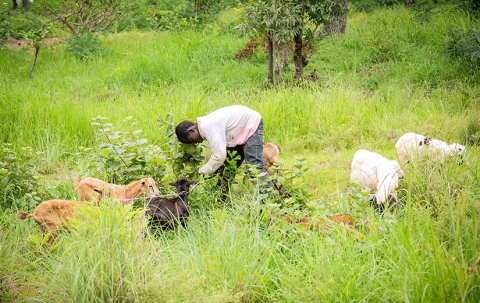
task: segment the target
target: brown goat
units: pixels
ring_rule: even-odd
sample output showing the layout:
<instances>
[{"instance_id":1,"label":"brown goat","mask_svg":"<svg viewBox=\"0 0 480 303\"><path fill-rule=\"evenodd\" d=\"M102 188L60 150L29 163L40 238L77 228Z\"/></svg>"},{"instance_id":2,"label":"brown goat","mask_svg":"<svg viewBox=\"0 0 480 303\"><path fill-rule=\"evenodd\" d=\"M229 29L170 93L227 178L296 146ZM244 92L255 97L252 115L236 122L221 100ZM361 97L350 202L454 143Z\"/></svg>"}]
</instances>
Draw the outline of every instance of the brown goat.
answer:
<instances>
[{"instance_id":1,"label":"brown goat","mask_svg":"<svg viewBox=\"0 0 480 303\"><path fill-rule=\"evenodd\" d=\"M278 161L278 155L280 151L280 147L276 145L271 142L264 142L263 145L263 153L262 158L264 165L265 168L270 175L271 175L271 171L270 167L275 163Z\"/></svg>"},{"instance_id":2,"label":"brown goat","mask_svg":"<svg viewBox=\"0 0 480 303\"><path fill-rule=\"evenodd\" d=\"M91 201L92 199L97 203L103 198L104 194L113 199L119 199L125 204L129 204L137 196L142 193L149 197L153 197L161 194L154 180L150 177L141 179L133 182L127 185L118 185L110 183L94 178L87 178L83 179L79 182L77 177L74 179L75 191L81 201Z\"/></svg>"},{"instance_id":3,"label":"brown goat","mask_svg":"<svg viewBox=\"0 0 480 303\"><path fill-rule=\"evenodd\" d=\"M33 218L40 227L44 235L48 233L50 234L47 244L51 246L58 233L58 231L66 225L68 217L76 217L78 209L86 204L85 202L77 202L57 199L55 200L51 200L45 201L38 205L32 215L26 212L18 212L18 218L20 219Z\"/></svg>"}]
</instances>

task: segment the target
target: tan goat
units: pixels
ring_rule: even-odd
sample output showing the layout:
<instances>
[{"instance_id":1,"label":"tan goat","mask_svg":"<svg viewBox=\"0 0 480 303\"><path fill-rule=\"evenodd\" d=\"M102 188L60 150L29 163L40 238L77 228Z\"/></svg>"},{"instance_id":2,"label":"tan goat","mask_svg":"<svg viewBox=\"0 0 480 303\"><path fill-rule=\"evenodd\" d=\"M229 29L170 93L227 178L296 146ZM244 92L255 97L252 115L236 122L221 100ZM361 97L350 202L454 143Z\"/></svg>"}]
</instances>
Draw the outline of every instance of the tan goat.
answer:
<instances>
[{"instance_id":1,"label":"tan goat","mask_svg":"<svg viewBox=\"0 0 480 303\"><path fill-rule=\"evenodd\" d=\"M48 233L50 234L47 244L51 246L57 235L59 230L66 226L68 216L69 217L76 217L78 209L86 204L85 202L77 202L57 199L55 200L51 200L45 201L38 205L32 215L26 212L18 212L18 218L20 219L33 218L40 227L44 235Z\"/></svg>"},{"instance_id":2,"label":"tan goat","mask_svg":"<svg viewBox=\"0 0 480 303\"><path fill-rule=\"evenodd\" d=\"M110 183L94 178L85 178L80 181L79 182L77 177L74 179L75 191L81 201L94 201L98 203L103 197L104 194L113 199L118 199L122 201L123 204L130 204L135 197L142 193L149 197L153 197L161 194L155 182L151 177L145 178L132 182L127 185L118 185Z\"/></svg>"},{"instance_id":3,"label":"tan goat","mask_svg":"<svg viewBox=\"0 0 480 303\"><path fill-rule=\"evenodd\" d=\"M280 151L280 147L276 145L271 142L264 142L263 145L263 154L262 158L264 165L265 168L270 175L271 175L271 171L270 167L275 163L278 161L278 155Z\"/></svg>"}]
</instances>

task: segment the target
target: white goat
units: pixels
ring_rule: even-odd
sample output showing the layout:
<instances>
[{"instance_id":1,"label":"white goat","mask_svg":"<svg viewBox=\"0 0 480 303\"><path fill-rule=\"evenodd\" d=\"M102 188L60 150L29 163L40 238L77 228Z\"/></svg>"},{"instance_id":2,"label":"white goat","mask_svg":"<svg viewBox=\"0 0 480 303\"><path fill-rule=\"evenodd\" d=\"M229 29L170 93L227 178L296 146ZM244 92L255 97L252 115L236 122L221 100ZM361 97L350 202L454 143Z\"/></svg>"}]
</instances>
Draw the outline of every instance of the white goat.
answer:
<instances>
[{"instance_id":1,"label":"white goat","mask_svg":"<svg viewBox=\"0 0 480 303\"><path fill-rule=\"evenodd\" d=\"M462 156L466 150L465 146L457 143L449 144L440 140L435 139L431 139L428 145L422 148L422 150L428 151L428 155L433 161L443 163L448 155L450 157L458 156Z\"/></svg>"},{"instance_id":2,"label":"white goat","mask_svg":"<svg viewBox=\"0 0 480 303\"><path fill-rule=\"evenodd\" d=\"M397 141L395 145L399 159L403 163L405 164L412 160L417 156L418 156L419 150L421 146L425 146L430 141L427 137L419 134L413 133L406 133L400 137Z\"/></svg>"},{"instance_id":3,"label":"white goat","mask_svg":"<svg viewBox=\"0 0 480 303\"><path fill-rule=\"evenodd\" d=\"M399 179L403 178L404 174L399 164L396 160L390 160L377 153L366 150L357 150L354 156L351 167L351 174L350 179L357 182L361 185L369 188L375 192L374 202L374 206L381 211L383 208L385 203L390 199L396 200L396 191L399 185Z\"/></svg>"},{"instance_id":4,"label":"white goat","mask_svg":"<svg viewBox=\"0 0 480 303\"><path fill-rule=\"evenodd\" d=\"M414 133L406 133L398 139L395 145L399 159L403 163L407 163L414 160L417 157L424 157L436 162L444 162L447 156L453 157L454 156L463 156L466 147L458 143L448 144L440 140L427 138L426 136Z\"/></svg>"}]
</instances>

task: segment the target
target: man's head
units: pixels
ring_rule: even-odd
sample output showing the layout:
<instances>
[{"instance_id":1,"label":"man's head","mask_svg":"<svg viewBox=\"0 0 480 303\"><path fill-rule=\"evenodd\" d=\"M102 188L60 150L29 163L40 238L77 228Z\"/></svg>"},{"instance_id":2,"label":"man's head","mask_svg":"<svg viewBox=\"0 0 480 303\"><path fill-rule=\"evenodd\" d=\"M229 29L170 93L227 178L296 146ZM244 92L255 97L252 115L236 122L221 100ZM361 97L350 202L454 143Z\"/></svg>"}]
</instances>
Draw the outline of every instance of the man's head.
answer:
<instances>
[{"instance_id":1,"label":"man's head","mask_svg":"<svg viewBox=\"0 0 480 303\"><path fill-rule=\"evenodd\" d=\"M197 124L190 121L182 121L176 126L175 131L177 137L180 142L185 144L194 143L199 143L203 141L203 139L200 134L198 129Z\"/></svg>"}]
</instances>

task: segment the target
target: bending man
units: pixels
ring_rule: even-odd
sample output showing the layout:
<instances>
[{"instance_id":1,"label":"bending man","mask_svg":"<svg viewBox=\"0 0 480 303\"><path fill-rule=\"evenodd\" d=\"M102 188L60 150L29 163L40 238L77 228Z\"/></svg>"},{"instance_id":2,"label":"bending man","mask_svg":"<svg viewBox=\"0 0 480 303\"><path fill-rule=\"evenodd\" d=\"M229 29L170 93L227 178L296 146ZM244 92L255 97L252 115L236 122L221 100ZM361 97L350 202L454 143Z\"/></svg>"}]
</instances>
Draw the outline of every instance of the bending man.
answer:
<instances>
[{"instance_id":1,"label":"bending man","mask_svg":"<svg viewBox=\"0 0 480 303\"><path fill-rule=\"evenodd\" d=\"M205 116L198 117L196 123L189 121L180 122L176 127L175 131L179 141L186 144L195 143L200 143L207 139L212 153L210 159L199 169L199 173L206 175L214 173L218 171L223 174L226 162L232 160L230 157L234 150L239 157L236 161L237 169L243 161L256 167L261 171L266 173L265 178L269 177L262 160L263 148L263 131L264 129L262 117L259 113L247 107L240 105L234 105L221 108ZM227 188L223 185L222 190L222 198L224 201ZM224 178L223 177L218 180L220 185Z\"/></svg>"}]
</instances>

